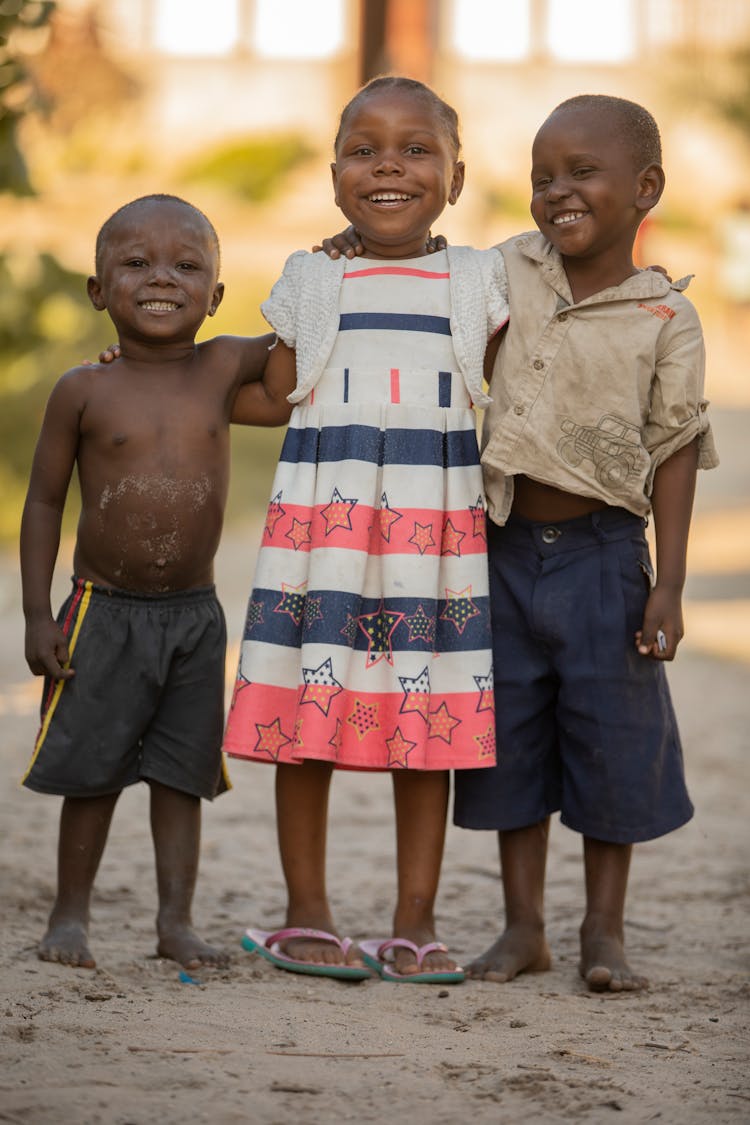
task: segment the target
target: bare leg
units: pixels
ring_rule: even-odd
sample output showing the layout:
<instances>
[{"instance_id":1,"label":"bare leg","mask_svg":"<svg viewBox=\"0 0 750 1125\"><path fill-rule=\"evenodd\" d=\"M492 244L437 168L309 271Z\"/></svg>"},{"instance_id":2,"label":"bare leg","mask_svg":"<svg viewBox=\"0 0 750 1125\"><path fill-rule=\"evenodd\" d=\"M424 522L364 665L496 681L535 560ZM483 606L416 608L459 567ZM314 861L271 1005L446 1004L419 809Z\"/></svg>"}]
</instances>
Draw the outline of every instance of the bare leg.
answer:
<instances>
[{"instance_id":1,"label":"bare leg","mask_svg":"<svg viewBox=\"0 0 750 1125\"><path fill-rule=\"evenodd\" d=\"M198 868L201 820L200 799L151 780L150 817L155 853L159 905L157 918L158 954L182 964L186 968L197 968L203 965L223 966L229 962L226 954L202 941L192 929L191 910Z\"/></svg>"},{"instance_id":2,"label":"bare leg","mask_svg":"<svg viewBox=\"0 0 750 1125\"><path fill-rule=\"evenodd\" d=\"M506 915L506 928L494 944L468 966L467 973L471 978L506 983L523 971L547 971L551 963L550 954L545 935L544 916L544 891L549 824L548 820L518 830L499 832L499 847Z\"/></svg>"},{"instance_id":3,"label":"bare leg","mask_svg":"<svg viewBox=\"0 0 750 1125\"><path fill-rule=\"evenodd\" d=\"M449 788L448 771L396 771L392 772L396 819L398 896L393 922L393 936L406 938L420 946L436 940L434 912L443 856ZM443 953L435 952L427 955L423 963L425 970L454 970L456 962ZM418 971L414 955L408 950L395 952L395 966L397 971L404 974Z\"/></svg>"},{"instance_id":4,"label":"bare leg","mask_svg":"<svg viewBox=\"0 0 750 1125\"><path fill-rule=\"evenodd\" d=\"M88 933L91 891L105 845L113 813L119 794L88 798L65 798L61 809L58 850L58 880L57 895L49 920L47 930L39 945L38 956L43 960L58 962L76 967L95 968L95 961L88 947Z\"/></svg>"},{"instance_id":5,"label":"bare leg","mask_svg":"<svg viewBox=\"0 0 750 1125\"><path fill-rule=\"evenodd\" d=\"M638 990L648 987L648 979L633 972L626 961L624 947L624 909L632 847L627 845L614 844L584 837L584 854L587 906L586 914L581 929L581 953L580 972L591 991L608 991Z\"/></svg>"},{"instance_id":6,"label":"bare leg","mask_svg":"<svg viewBox=\"0 0 750 1125\"><path fill-rule=\"evenodd\" d=\"M286 926L314 928L338 935L330 909L326 887L326 856L328 799L333 766L323 761L307 760L299 765L281 763L277 766L276 786L277 827L281 859L288 895ZM297 959L320 964L363 964L360 956L353 948L346 959L337 945L310 938L294 938L282 943L283 952Z\"/></svg>"}]
</instances>

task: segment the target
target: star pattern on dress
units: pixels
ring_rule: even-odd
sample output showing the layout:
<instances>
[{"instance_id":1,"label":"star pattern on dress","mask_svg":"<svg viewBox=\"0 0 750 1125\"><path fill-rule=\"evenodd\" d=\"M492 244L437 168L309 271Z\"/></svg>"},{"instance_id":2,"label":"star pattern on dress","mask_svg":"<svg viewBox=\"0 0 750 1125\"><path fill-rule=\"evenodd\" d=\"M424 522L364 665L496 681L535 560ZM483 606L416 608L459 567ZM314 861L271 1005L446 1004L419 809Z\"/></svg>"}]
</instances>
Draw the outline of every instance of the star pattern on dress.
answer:
<instances>
[{"instance_id":1,"label":"star pattern on dress","mask_svg":"<svg viewBox=\"0 0 750 1125\"><path fill-rule=\"evenodd\" d=\"M436 545L432 534L433 524L421 524L415 520L414 531L408 542L412 544L416 547L420 554L424 554L427 549Z\"/></svg>"},{"instance_id":2,"label":"star pattern on dress","mask_svg":"<svg viewBox=\"0 0 750 1125\"><path fill-rule=\"evenodd\" d=\"M282 594L281 599L274 609L274 613L287 613L298 627L302 623L306 598L307 582L295 586L282 582Z\"/></svg>"},{"instance_id":3,"label":"star pattern on dress","mask_svg":"<svg viewBox=\"0 0 750 1125\"><path fill-rule=\"evenodd\" d=\"M370 733L381 729L378 715L379 707L378 702L368 704L359 699L355 699L352 710L345 721L354 728L360 741Z\"/></svg>"},{"instance_id":4,"label":"star pattern on dress","mask_svg":"<svg viewBox=\"0 0 750 1125\"><path fill-rule=\"evenodd\" d=\"M340 634L345 637L350 647L354 647L359 628L357 619L347 612L346 617L346 622L344 626L340 631Z\"/></svg>"},{"instance_id":5,"label":"star pattern on dress","mask_svg":"<svg viewBox=\"0 0 750 1125\"><path fill-rule=\"evenodd\" d=\"M304 744L302 734L302 729L304 720L302 716L297 716L295 723L294 736L293 743L295 751L304 749Z\"/></svg>"},{"instance_id":6,"label":"star pattern on dress","mask_svg":"<svg viewBox=\"0 0 750 1125\"><path fill-rule=\"evenodd\" d=\"M312 702L322 713L328 716L332 700L343 691L343 685L335 679L332 669L332 658L327 658L316 668L302 668L304 684L300 699L300 705Z\"/></svg>"},{"instance_id":7,"label":"star pattern on dress","mask_svg":"<svg viewBox=\"0 0 750 1125\"><path fill-rule=\"evenodd\" d=\"M480 615L480 610L473 601L471 597L472 586L467 586L463 591L454 591L446 587L445 591L447 600L445 609L440 615L440 620L451 621L459 634L463 634L466 625L469 620Z\"/></svg>"},{"instance_id":8,"label":"star pattern on dress","mask_svg":"<svg viewBox=\"0 0 750 1125\"><path fill-rule=\"evenodd\" d=\"M406 740L398 726L395 731L391 738L387 739L385 743L388 751L388 759L387 764L388 768L398 767L399 768L408 768L408 754L416 747L417 743Z\"/></svg>"},{"instance_id":9,"label":"star pattern on dress","mask_svg":"<svg viewBox=\"0 0 750 1125\"><path fill-rule=\"evenodd\" d=\"M286 512L281 503L282 491L279 491L270 501L267 511L264 532L268 534L269 538L272 537L277 523L285 516Z\"/></svg>"},{"instance_id":10,"label":"star pattern on dress","mask_svg":"<svg viewBox=\"0 0 750 1125\"><path fill-rule=\"evenodd\" d=\"M475 505L469 505L469 511L471 515L473 523L473 537L479 537L485 540L487 539L486 520L486 513L483 498L479 495Z\"/></svg>"},{"instance_id":11,"label":"star pattern on dress","mask_svg":"<svg viewBox=\"0 0 750 1125\"><path fill-rule=\"evenodd\" d=\"M403 518L403 514L394 509L389 506L386 493L384 492L381 498L381 506L377 513L380 531L382 538L389 542L392 528L394 524Z\"/></svg>"},{"instance_id":12,"label":"star pattern on dress","mask_svg":"<svg viewBox=\"0 0 750 1125\"><path fill-rule=\"evenodd\" d=\"M295 517L293 517L291 529L285 533L284 537L291 542L295 551L311 542L311 521L300 521Z\"/></svg>"},{"instance_id":13,"label":"star pattern on dress","mask_svg":"<svg viewBox=\"0 0 750 1125\"><path fill-rule=\"evenodd\" d=\"M278 717L271 723L267 725L255 723L258 739L253 752L260 754L267 754L272 761L278 761L280 752L284 746L293 741L282 732L280 720Z\"/></svg>"},{"instance_id":14,"label":"star pattern on dress","mask_svg":"<svg viewBox=\"0 0 750 1125\"><path fill-rule=\"evenodd\" d=\"M441 555L454 555L460 557L461 553L460 546L461 542L467 533L457 530L449 517L444 523L441 547Z\"/></svg>"},{"instance_id":15,"label":"star pattern on dress","mask_svg":"<svg viewBox=\"0 0 750 1125\"><path fill-rule=\"evenodd\" d=\"M438 738L451 745L453 730L461 724L461 720L451 715L448 708L445 700L439 707L429 713L429 738Z\"/></svg>"},{"instance_id":16,"label":"star pattern on dress","mask_svg":"<svg viewBox=\"0 0 750 1125\"><path fill-rule=\"evenodd\" d=\"M382 597L378 608L371 613L357 616L359 627L368 639L368 649L366 657L366 664L368 668L375 666L381 660L385 659L389 664L393 664L392 636L399 623L403 620L405 615L401 612L396 612L386 609Z\"/></svg>"},{"instance_id":17,"label":"star pattern on dress","mask_svg":"<svg viewBox=\"0 0 750 1125\"><path fill-rule=\"evenodd\" d=\"M435 635L435 620L434 616L428 616L420 602L414 614L408 615L404 619L409 631L409 641L422 640L431 645L434 641Z\"/></svg>"},{"instance_id":18,"label":"star pattern on dress","mask_svg":"<svg viewBox=\"0 0 750 1125\"><path fill-rule=\"evenodd\" d=\"M303 628L306 632L310 630L315 622L324 619L321 607L322 605L322 594L321 596L307 597L305 603L303 614Z\"/></svg>"},{"instance_id":19,"label":"star pattern on dress","mask_svg":"<svg viewBox=\"0 0 750 1125\"><path fill-rule=\"evenodd\" d=\"M476 708L477 712L488 710L494 711L494 690L492 669L485 675L474 675L473 678L479 692L479 697Z\"/></svg>"},{"instance_id":20,"label":"star pattern on dress","mask_svg":"<svg viewBox=\"0 0 750 1125\"><path fill-rule=\"evenodd\" d=\"M404 695L400 708L401 713L417 712L428 722L428 716L430 693L430 683L428 667L426 666L416 677L398 676Z\"/></svg>"},{"instance_id":21,"label":"star pattern on dress","mask_svg":"<svg viewBox=\"0 0 750 1125\"><path fill-rule=\"evenodd\" d=\"M264 623L263 610L263 602L251 599L248 604L245 623L245 635L249 634L255 626Z\"/></svg>"},{"instance_id":22,"label":"star pattern on dress","mask_svg":"<svg viewBox=\"0 0 750 1125\"><path fill-rule=\"evenodd\" d=\"M333 531L339 528L352 531L351 514L358 502L356 498L344 498L336 487L334 488L331 500L327 506L321 509L321 514L326 524L325 536L327 536Z\"/></svg>"},{"instance_id":23,"label":"star pattern on dress","mask_svg":"<svg viewBox=\"0 0 750 1125\"><path fill-rule=\"evenodd\" d=\"M495 757L496 749L495 732L494 727L490 722L484 732L473 735L474 741L478 747L478 759L481 761Z\"/></svg>"}]
</instances>

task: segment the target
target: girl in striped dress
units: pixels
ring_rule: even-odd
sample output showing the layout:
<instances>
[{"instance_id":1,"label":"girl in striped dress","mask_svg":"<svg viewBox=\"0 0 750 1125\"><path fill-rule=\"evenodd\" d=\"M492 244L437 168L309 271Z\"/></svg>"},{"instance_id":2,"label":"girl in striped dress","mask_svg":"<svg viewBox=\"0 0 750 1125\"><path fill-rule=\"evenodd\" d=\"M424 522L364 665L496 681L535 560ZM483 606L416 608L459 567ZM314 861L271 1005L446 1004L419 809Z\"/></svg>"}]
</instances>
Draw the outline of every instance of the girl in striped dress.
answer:
<instances>
[{"instance_id":1,"label":"girl in striped dress","mask_svg":"<svg viewBox=\"0 0 750 1125\"><path fill-rule=\"evenodd\" d=\"M484 501L473 405L486 405L482 379L485 350L507 317L505 273L501 253L458 247L427 255L430 226L464 186L456 113L428 88L410 79L383 78L364 86L342 112L332 169L337 205L360 233L365 255L353 261L302 252L291 256L262 311L278 336L268 364L297 369L294 407L270 500L223 747L231 756L277 764L277 826L289 902L284 928L272 934L249 930L244 944L284 968L342 976L363 974L362 957L389 979L459 981L463 974L436 938L433 914L443 850L450 770L493 765L495 746ZM336 933L325 889L325 849L328 794L333 768L392 772L398 851L398 892L391 941L351 945Z\"/></svg>"}]
</instances>

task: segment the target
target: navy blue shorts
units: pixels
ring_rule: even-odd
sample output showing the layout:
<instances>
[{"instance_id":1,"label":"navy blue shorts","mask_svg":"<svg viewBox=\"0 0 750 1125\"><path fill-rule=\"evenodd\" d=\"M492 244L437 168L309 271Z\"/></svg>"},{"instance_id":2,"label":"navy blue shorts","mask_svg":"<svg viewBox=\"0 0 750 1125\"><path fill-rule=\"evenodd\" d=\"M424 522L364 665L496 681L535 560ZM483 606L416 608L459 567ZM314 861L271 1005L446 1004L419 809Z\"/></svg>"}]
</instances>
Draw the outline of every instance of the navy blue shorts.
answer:
<instances>
[{"instance_id":1,"label":"navy blue shorts","mask_svg":"<svg viewBox=\"0 0 750 1125\"><path fill-rule=\"evenodd\" d=\"M536 824L560 809L562 823L587 836L613 843L633 843L661 836L690 820L693 810L685 785L681 745L663 664L638 654L633 637L641 625L652 576L644 520L622 509L610 508L551 526L514 517L503 527L488 523L497 743L497 766L479 771L456 771L454 823L465 828L511 830Z\"/></svg>"},{"instance_id":2,"label":"navy blue shorts","mask_svg":"<svg viewBox=\"0 0 750 1125\"><path fill-rule=\"evenodd\" d=\"M24 785L37 791L71 797L111 795L140 780L153 781L194 796L211 798L228 788L221 751L223 728L226 633L224 616L213 587L154 596L96 587L91 582L74 578L72 592L61 609L57 620L68 637L74 679L45 681L40 730Z\"/></svg>"}]
</instances>

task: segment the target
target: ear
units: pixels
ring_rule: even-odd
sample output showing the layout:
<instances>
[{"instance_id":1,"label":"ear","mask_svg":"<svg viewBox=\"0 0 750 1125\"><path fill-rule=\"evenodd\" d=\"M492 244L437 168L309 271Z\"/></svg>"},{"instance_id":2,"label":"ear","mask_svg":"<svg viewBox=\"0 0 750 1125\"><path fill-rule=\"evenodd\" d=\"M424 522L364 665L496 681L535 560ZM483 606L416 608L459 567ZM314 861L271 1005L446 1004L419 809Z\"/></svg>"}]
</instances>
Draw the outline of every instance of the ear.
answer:
<instances>
[{"instance_id":1,"label":"ear","mask_svg":"<svg viewBox=\"0 0 750 1125\"><path fill-rule=\"evenodd\" d=\"M339 203L337 180L337 167L335 162L330 163L330 168L332 176L332 180L334 191L334 196L335 202L338 207Z\"/></svg>"},{"instance_id":2,"label":"ear","mask_svg":"<svg viewBox=\"0 0 750 1125\"><path fill-rule=\"evenodd\" d=\"M453 177L452 176L451 186L448 197L448 203L453 206L457 201L460 195L464 185L465 173L465 166L463 161L457 161L454 166Z\"/></svg>"},{"instance_id":3,"label":"ear","mask_svg":"<svg viewBox=\"0 0 750 1125\"><path fill-rule=\"evenodd\" d=\"M662 166L654 162L640 172L637 179L637 188L636 205L637 209L645 212L651 209L659 202L665 186L665 175Z\"/></svg>"},{"instance_id":4,"label":"ear","mask_svg":"<svg viewBox=\"0 0 750 1125\"><path fill-rule=\"evenodd\" d=\"M97 276L90 276L87 281L87 293L94 308L98 311L104 311L106 308L106 302L102 293L101 283Z\"/></svg>"},{"instance_id":5,"label":"ear","mask_svg":"<svg viewBox=\"0 0 750 1125\"><path fill-rule=\"evenodd\" d=\"M217 310L224 296L224 282L217 282L214 291L211 304L208 310L208 316L213 316Z\"/></svg>"}]
</instances>

